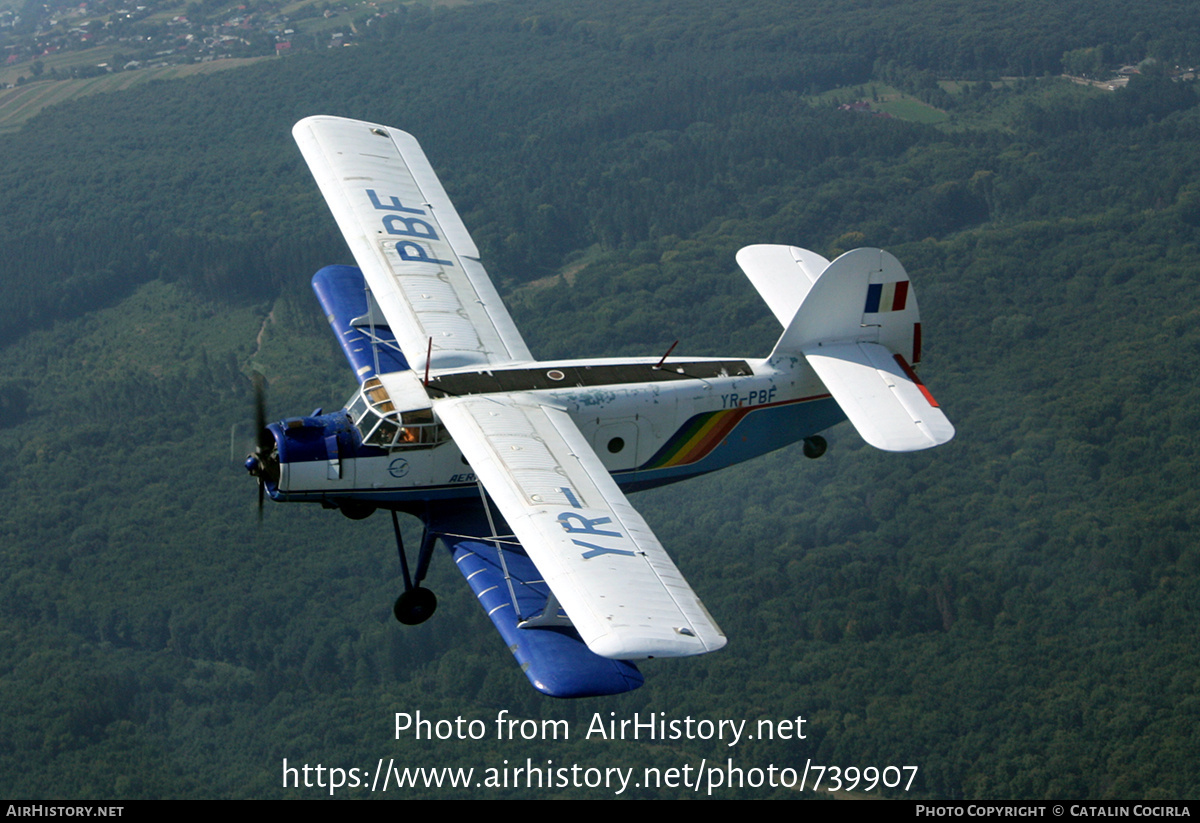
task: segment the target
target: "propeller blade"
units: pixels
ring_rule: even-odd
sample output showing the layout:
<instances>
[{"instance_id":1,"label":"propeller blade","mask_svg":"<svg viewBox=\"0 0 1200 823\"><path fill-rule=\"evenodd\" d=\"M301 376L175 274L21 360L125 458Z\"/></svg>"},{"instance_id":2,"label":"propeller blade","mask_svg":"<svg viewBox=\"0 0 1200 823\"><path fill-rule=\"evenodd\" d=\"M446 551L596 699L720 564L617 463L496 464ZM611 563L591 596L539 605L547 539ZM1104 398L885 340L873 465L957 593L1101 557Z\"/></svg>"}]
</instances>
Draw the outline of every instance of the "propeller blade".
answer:
<instances>
[{"instance_id":1,"label":"propeller blade","mask_svg":"<svg viewBox=\"0 0 1200 823\"><path fill-rule=\"evenodd\" d=\"M252 376L255 393L255 423L257 452L261 454L269 451L274 444L270 434L266 430L266 379L260 372L254 371Z\"/></svg>"}]
</instances>

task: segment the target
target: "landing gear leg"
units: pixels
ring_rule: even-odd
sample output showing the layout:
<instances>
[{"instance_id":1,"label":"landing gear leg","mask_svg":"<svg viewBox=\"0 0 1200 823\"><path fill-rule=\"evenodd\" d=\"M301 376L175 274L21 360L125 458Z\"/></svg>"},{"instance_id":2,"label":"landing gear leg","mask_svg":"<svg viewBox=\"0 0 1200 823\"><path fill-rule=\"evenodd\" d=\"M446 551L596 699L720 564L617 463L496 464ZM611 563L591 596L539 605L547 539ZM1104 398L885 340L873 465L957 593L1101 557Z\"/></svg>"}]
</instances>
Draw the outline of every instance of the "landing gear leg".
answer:
<instances>
[{"instance_id":1,"label":"landing gear leg","mask_svg":"<svg viewBox=\"0 0 1200 823\"><path fill-rule=\"evenodd\" d=\"M410 574L397 515L394 509L391 514L400 562L404 579L404 591L395 601L393 613L397 621L406 625L417 625L427 620L436 611L437 599L433 592L420 586L428 570L435 538L426 531L423 536L418 558L415 584Z\"/></svg>"}]
</instances>

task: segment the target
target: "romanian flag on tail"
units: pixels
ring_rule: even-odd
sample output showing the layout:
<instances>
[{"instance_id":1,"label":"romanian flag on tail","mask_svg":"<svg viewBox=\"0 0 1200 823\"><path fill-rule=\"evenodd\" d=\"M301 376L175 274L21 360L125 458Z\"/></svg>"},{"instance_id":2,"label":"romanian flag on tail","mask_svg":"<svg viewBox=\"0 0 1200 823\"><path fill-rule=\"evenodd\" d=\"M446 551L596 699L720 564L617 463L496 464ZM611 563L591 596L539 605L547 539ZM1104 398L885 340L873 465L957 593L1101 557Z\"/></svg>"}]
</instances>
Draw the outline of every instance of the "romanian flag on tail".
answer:
<instances>
[{"instance_id":1,"label":"romanian flag on tail","mask_svg":"<svg viewBox=\"0 0 1200 823\"><path fill-rule=\"evenodd\" d=\"M877 313L904 310L908 294L909 280L880 284L870 284L868 287L866 303L863 313Z\"/></svg>"}]
</instances>

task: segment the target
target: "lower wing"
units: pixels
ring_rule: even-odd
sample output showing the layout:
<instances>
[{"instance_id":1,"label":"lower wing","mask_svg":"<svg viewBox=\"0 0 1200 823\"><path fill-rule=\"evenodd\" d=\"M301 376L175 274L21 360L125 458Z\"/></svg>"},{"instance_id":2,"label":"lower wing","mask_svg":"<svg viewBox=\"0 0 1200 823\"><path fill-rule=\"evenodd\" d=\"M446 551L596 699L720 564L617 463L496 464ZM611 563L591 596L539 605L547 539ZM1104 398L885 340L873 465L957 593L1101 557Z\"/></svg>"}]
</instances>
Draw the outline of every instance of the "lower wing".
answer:
<instances>
[{"instance_id":1,"label":"lower wing","mask_svg":"<svg viewBox=\"0 0 1200 823\"><path fill-rule=\"evenodd\" d=\"M430 519L429 528L447 545L457 566L532 685L546 695L562 698L586 697L621 693L638 688L644 680L632 662L605 658L591 652L551 597L551 592L534 563L513 536L507 534L507 525L493 512L490 517L481 504L439 508Z\"/></svg>"}]
</instances>

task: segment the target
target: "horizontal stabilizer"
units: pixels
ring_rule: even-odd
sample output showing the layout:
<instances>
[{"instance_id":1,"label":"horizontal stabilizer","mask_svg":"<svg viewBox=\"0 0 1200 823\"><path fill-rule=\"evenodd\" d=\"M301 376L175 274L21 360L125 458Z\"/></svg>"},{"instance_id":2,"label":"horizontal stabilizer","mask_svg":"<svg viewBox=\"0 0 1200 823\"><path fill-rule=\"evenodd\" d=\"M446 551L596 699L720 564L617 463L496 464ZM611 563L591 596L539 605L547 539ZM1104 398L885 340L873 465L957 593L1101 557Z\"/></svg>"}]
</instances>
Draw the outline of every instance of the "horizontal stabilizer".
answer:
<instances>
[{"instance_id":1,"label":"horizontal stabilizer","mask_svg":"<svg viewBox=\"0 0 1200 823\"><path fill-rule=\"evenodd\" d=\"M940 445L953 438L955 430L932 396L903 358L877 343L837 343L805 347L803 354L861 436L871 445L886 451L914 451Z\"/></svg>"},{"instance_id":2,"label":"horizontal stabilizer","mask_svg":"<svg viewBox=\"0 0 1200 823\"><path fill-rule=\"evenodd\" d=\"M743 247L736 255L736 261L768 305L774 315L785 328L789 325L812 286L830 263L828 259L812 251L792 246L761 244Z\"/></svg>"}]
</instances>

